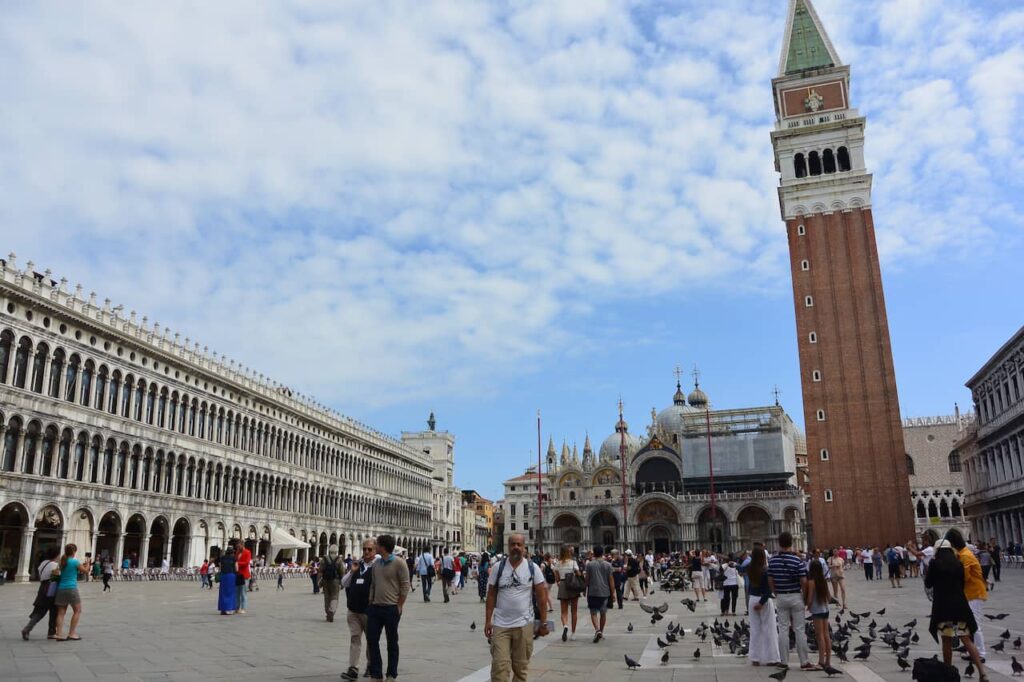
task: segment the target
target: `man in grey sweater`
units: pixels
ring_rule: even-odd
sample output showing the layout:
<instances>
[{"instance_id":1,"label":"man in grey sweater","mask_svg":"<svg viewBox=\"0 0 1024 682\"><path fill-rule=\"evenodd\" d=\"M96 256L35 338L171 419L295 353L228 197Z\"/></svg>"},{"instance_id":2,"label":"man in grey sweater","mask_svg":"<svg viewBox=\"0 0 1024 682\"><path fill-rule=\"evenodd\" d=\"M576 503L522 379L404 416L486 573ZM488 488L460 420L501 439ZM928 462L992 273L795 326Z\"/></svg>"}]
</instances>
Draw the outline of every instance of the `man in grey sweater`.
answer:
<instances>
[{"instance_id":1,"label":"man in grey sweater","mask_svg":"<svg viewBox=\"0 0 1024 682\"><path fill-rule=\"evenodd\" d=\"M399 655L398 626L404 604L410 591L410 576L406 563L392 554L396 544L394 536L385 534L377 537L377 551L381 558L373 566L370 602L367 612L367 627L366 636L369 659L370 677L376 681L383 680L380 641L381 630L385 631L388 653L387 680L396 680Z\"/></svg>"}]
</instances>

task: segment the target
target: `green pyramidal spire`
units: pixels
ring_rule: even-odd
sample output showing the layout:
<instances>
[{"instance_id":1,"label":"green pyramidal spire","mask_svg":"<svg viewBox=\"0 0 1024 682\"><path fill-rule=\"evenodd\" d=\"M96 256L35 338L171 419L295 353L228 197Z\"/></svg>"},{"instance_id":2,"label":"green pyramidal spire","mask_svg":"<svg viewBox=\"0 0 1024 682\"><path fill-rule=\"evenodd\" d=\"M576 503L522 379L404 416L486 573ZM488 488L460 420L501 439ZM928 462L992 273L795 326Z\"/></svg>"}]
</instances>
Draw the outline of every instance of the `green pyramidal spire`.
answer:
<instances>
[{"instance_id":1,"label":"green pyramidal spire","mask_svg":"<svg viewBox=\"0 0 1024 682\"><path fill-rule=\"evenodd\" d=\"M809 0L791 0L786 33L786 41L784 46L782 75L797 74L807 70L839 65L840 61Z\"/></svg>"}]
</instances>

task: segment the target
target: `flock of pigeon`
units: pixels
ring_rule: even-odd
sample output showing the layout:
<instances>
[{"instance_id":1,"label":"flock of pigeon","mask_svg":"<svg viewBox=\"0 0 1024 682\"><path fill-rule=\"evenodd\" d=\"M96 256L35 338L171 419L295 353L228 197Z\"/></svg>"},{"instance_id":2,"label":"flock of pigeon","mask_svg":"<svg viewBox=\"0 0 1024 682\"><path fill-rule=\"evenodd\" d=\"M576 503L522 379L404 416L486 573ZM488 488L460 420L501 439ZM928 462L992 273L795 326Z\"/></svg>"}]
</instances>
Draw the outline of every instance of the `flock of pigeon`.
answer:
<instances>
[{"instance_id":1,"label":"flock of pigeon","mask_svg":"<svg viewBox=\"0 0 1024 682\"><path fill-rule=\"evenodd\" d=\"M841 662L849 662L850 645L860 641L853 649L855 660L866 661L879 649L889 649L895 655L897 664L903 672L912 666L909 660L912 645L917 645L921 637L915 630L918 624L916 617L898 628L888 622L880 627L870 612L854 613L841 609L834 618L835 627L830 626L833 653ZM704 643L710 635L716 645L738 656L745 656L749 651L750 625L742 619L732 624L728 619L720 621L716 618L710 626L703 622L693 631L693 636ZM669 647L682 641L686 634L680 624L669 622L664 638L659 636L656 641L661 652L661 665L667 665L670 657ZM666 602L657 607L640 602L641 610L650 614L652 627L662 620L669 607ZM1007 628L1000 635L998 642L989 648L1002 654L1012 635ZM805 627L809 649L813 652L818 651L812 622L806 622ZM1011 665L1014 676L1024 675L1024 666L1013 655ZM783 668L768 676L774 680L784 680L789 669ZM822 671L830 678L844 672L831 666L825 666ZM639 662L625 654L626 667L631 670L641 667ZM682 602L691 613L696 610L696 601L684 598ZM975 672L974 664L969 661L964 673L965 677L972 677ZM989 620L1002 620L1010 614L985 615ZM1017 636L1012 643L1014 650L1020 650L1022 645L1021 637ZM691 653L694 660L700 660L701 650L699 646ZM790 649L795 645L795 634L790 631ZM874 616L884 616L886 608L876 611ZM967 651L962 645L954 650L961 654ZM633 623L627 625L627 632L634 632ZM871 622L864 624L864 620L869 618Z\"/></svg>"}]
</instances>

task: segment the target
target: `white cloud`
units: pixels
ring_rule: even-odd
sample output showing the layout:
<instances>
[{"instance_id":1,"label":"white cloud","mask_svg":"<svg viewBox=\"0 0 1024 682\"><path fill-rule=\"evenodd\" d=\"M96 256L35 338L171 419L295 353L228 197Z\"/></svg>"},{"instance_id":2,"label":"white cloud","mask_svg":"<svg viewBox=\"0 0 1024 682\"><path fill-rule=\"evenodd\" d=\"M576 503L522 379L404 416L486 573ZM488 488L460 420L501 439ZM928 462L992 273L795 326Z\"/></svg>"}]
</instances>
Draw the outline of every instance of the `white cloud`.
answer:
<instances>
[{"instance_id":1,"label":"white cloud","mask_svg":"<svg viewBox=\"0 0 1024 682\"><path fill-rule=\"evenodd\" d=\"M470 395L481 390L481 377L515 373L530 358L582 342L591 311L612 297L621 306L658 292L684 298L695 281L718 288L784 290L789 279L768 132L773 121L769 81L776 71L783 7L733 1L711 7L704 3L635 8L619 2L399 3L260 6L242 4L50 6L36 3L8 7L0 31L1 82L7 104L0 111L0 214L6 243L20 254L175 327L278 378L344 407L362 401L381 404L443 393ZM994 157L1006 168L1020 170L1018 117L1024 59L1010 27L1021 22L1020 12L990 16L966 3L867 3L851 18L844 2L821 0L818 8L843 57L854 64L855 99L869 116L868 151L875 178L878 235L888 267L974 243L998 224L1020 227L1012 207L1021 174L1003 173L1004 187L992 184Z\"/></svg>"}]
</instances>

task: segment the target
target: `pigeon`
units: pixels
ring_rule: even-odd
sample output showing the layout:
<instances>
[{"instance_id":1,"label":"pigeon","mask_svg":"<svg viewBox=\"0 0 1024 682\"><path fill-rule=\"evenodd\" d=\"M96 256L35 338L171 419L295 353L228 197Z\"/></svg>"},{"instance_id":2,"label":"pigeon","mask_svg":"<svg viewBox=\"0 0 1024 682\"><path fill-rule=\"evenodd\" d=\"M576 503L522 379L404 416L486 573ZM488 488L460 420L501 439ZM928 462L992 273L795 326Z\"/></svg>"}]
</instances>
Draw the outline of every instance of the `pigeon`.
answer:
<instances>
[{"instance_id":1,"label":"pigeon","mask_svg":"<svg viewBox=\"0 0 1024 682\"><path fill-rule=\"evenodd\" d=\"M623 655L628 669L633 670L636 668L641 667L639 663L631 658L627 655Z\"/></svg>"},{"instance_id":2,"label":"pigeon","mask_svg":"<svg viewBox=\"0 0 1024 682\"><path fill-rule=\"evenodd\" d=\"M860 618L866 618L870 616L871 614L870 610L869 612L865 612L858 614Z\"/></svg>"},{"instance_id":3,"label":"pigeon","mask_svg":"<svg viewBox=\"0 0 1024 682\"><path fill-rule=\"evenodd\" d=\"M699 659L701 655L701 652L699 648L698 648L694 651L693 656L695 659Z\"/></svg>"},{"instance_id":4,"label":"pigeon","mask_svg":"<svg viewBox=\"0 0 1024 682\"><path fill-rule=\"evenodd\" d=\"M668 663L669 659L669 653L666 649L662 655L660 660L662 665L666 665Z\"/></svg>"},{"instance_id":5,"label":"pigeon","mask_svg":"<svg viewBox=\"0 0 1024 682\"><path fill-rule=\"evenodd\" d=\"M910 666L907 660L903 658L898 658L897 663L901 670L901 671L905 672Z\"/></svg>"},{"instance_id":6,"label":"pigeon","mask_svg":"<svg viewBox=\"0 0 1024 682\"><path fill-rule=\"evenodd\" d=\"M663 614L667 612L669 607L667 602L659 606L653 606L646 604L642 601L638 604L645 613L659 614Z\"/></svg>"},{"instance_id":7,"label":"pigeon","mask_svg":"<svg viewBox=\"0 0 1024 682\"><path fill-rule=\"evenodd\" d=\"M1012 661L1011 663L1012 675L1015 676L1022 675L1024 672L1024 665L1018 662L1015 656L1011 656Z\"/></svg>"},{"instance_id":8,"label":"pigeon","mask_svg":"<svg viewBox=\"0 0 1024 682\"><path fill-rule=\"evenodd\" d=\"M475 620L471 623L470 628L471 630L475 630L476 629L476 625Z\"/></svg>"},{"instance_id":9,"label":"pigeon","mask_svg":"<svg viewBox=\"0 0 1024 682\"><path fill-rule=\"evenodd\" d=\"M1018 636L1013 642L1013 647L1018 650L1021 649L1022 641L1020 636Z\"/></svg>"},{"instance_id":10,"label":"pigeon","mask_svg":"<svg viewBox=\"0 0 1024 682\"><path fill-rule=\"evenodd\" d=\"M662 641L660 637L658 638L657 639L657 644L660 649L663 649L668 646L668 643Z\"/></svg>"},{"instance_id":11,"label":"pigeon","mask_svg":"<svg viewBox=\"0 0 1024 682\"><path fill-rule=\"evenodd\" d=\"M869 647L861 651L854 656L855 659L862 660L866 660L870 655L870 647Z\"/></svg>"},{"instance_id":12,"label":"pigeon","mask_svg":"<svg viewBox=\"0 0 1024 682\"><path fill-rule=\"evenodd\" d=\"M1009 616L1011 614L1005 613L999 613L994 616L990 617L994 620L1002 620Z\"/></svg>"},{"instance_id":13,"label":"pigeon","mask_svg":"<svg viewBox=\"0 0 1024 682\"><path fill-rule=\"evenodd\" d=\"M788 668L784 668L768 676L771 678L780 681L785 679L788 672Z\"/></svg>"},{"instance_id":14,"label":"pigeon","mask_svg":"<svg viewBox=\"0 0 1024 682\"><path fill-rule=\"evenodd\" d=\"M629 632L633 632L634 631L634 627L632 623L630 622L627 627L627 631Z\"/></svg>"},{"instance_id":15,"label":"pigeon","mask_svg":"<svg viewBox=\"0 0 1024 682\"><path fill-rule=\"evenodd\" d=\"M1001 640L991 647L992 649L1001 653L1004 651L1005 640Z\"/></svg>"},{"instance_id":16,"label":"pigeon","mask_svg":"<svg viewBox=\"0 0 1024 682\"><path fill-rule=\"evenodd\" d=\"M880 616L881 616L885 614L886 610L886 608L883 608L875 613Z\"/></svg>"},{"instance_id":17,"label":"pigeon","mask_svg":"<svg viewBox=\"0 0 1024 682\"><path fill-rule=\"evenodd\" d=\"M914 644L918 643L920 638L918 634L916 632L912 635L911 640Z\"/></svg>"},{"instance_id":18,"label":"pigeon","mask_svg":"<svg viewBox=\"0 0 1024 682\"><path fill-rule=\"evenodd\" d=\"M975 670L973 663L973 661L969 661L964 671L964 677L973 677Z\"/></svg>"},{"instance_id":19,"label":"pigeon","mask_svg":"<svg viewBox=\"0 0 1024 682\"><path fill-rule=\"evenodd\" d=\"M1012 634L1010 632L1007 628L1004 632L999 635L1000 639L1008 640Z\"/></svg>"},{"instance_id":20,"label":"pigeon","mask_svg":"<svg viewBox=\"0 0 1024 682\"><path fill-rule=\"evenodd\" d=\"M842 671L831 666L826 664L822 669L830 679L834 675L842 675L843 673Z\"/></svg>"}]
</instances>

